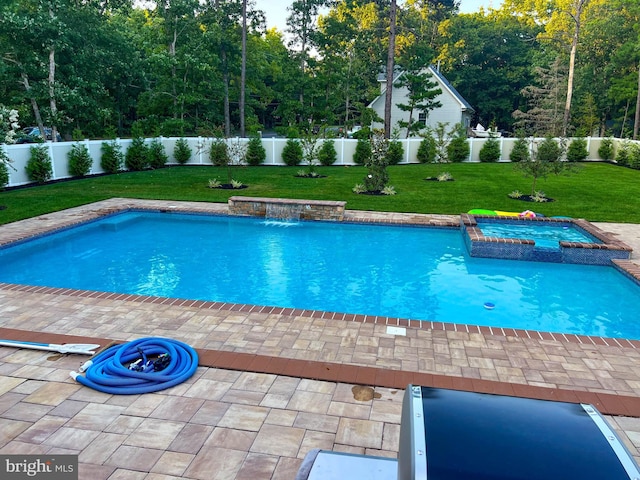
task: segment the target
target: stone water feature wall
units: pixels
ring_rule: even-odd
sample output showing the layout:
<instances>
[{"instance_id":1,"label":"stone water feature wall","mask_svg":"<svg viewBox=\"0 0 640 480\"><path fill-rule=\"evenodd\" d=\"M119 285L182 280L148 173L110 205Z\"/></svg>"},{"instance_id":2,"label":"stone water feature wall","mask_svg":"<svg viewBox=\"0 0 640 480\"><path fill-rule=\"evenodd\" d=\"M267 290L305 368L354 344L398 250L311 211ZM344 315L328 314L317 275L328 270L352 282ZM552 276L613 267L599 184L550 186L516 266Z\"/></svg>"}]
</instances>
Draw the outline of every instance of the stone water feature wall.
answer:
<instances>
[{"instance_id":1,"label":"stone water feature wall","mask_svg":"<svg viewBox=\"0 0 640 480\"><path fill-rule=\"evenodd\" d=\"M233 196L228 199L229 213L233 215L265 217L269 218L284 219L339 221L343 221L346 202L342 201L332 201L254 197Z\"/></svg>"}]
</instances>

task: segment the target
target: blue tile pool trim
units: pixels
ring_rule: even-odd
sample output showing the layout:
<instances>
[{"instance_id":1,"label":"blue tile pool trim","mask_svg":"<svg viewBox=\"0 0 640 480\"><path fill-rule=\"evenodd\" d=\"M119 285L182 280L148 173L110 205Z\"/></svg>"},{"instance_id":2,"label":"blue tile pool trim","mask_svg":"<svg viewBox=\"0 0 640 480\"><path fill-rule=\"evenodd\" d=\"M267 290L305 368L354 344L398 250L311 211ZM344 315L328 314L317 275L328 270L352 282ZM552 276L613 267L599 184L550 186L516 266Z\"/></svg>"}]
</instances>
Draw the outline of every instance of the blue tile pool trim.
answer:
<instances>
[{"instance_id":1,"label":"blue tile pool trim","mask_svg":"<svg viewBox=\"0 0 640 480\"><path fill-rule=\"evenodd\" d=\"M612 260L629 260L633 249L622 242L608 235L594 225L583 219L523 218L461 214L460 219L460 228L469 254L474 257L577 264L596 265L611 265ZM485 237L478 225L478 218L485 222L515 223L522 222L529 222L570 224L599 243L588 243L561 241L558 249L536 247L534 240L491 237Z\"/></svg>"}]
</instances>

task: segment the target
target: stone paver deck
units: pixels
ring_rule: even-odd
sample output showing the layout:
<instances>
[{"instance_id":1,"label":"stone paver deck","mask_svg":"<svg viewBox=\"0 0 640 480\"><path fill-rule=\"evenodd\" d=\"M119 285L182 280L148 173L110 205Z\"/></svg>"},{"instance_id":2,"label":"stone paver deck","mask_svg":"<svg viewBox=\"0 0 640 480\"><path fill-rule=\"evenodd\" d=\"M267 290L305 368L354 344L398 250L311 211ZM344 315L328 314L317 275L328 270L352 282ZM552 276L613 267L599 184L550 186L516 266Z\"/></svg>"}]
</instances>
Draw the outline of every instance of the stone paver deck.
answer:
<instances>
[{"instance_id":1,"label":"stone paver deck","mask_svg":"<svg viewBox=\"0 0 640 480\"><path fill-rule=\"evenodd\" d=\"M402 388L408 383L592 403L605 413L636 458L640 458L640 350L637 342L546 335L435 324L422 328L394 320L303 311L143 297L0 284L0 337L57 343L87 339L103 344L153 335L179 339L199 349L202 365L192 379L167 391L135 396L111 396L82 387L68 376L85 358L0 347L0 453L79 453L81 479L140 479L293 478L302 458L312 447L388 456L397 454ZM114 199L0 227L0 244L127 207L226 213L226 205L215 204ZM457 217L346 211L345 220L403 222L445 225L457 223ZM639 225L597 224L604 229L640 251ZM405 336L388 332L387 323L405 328Z\"/></svg>"}]
</instances>

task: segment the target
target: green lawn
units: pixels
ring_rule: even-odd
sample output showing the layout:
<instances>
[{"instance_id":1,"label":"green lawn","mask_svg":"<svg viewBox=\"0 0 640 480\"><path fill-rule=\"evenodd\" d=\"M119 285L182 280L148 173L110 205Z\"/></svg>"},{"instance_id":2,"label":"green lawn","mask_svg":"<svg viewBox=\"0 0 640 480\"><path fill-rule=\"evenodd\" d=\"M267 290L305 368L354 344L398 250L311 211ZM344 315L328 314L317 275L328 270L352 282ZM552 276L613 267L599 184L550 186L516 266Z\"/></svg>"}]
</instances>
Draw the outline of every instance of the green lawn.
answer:
<instances>
[{"instance_id":1,"label":"green lawn","mask_svg":"<svg viewBox=\"0 0 640 480\"><path fill-rule=\"evenodd\" d=\"M208 179L217 178L225 184L228 172L223 167L203 166L172 167L153 171L122 173L0 192L0 205L7 208L0 211L0 224L114 197L220 202L224 202L233 195L335 200L345 200L349 209L381 211L457 214L476 208L482 208L517 212L530 209L548 216L563 215L597 221L640 223L640 171L603 163L584 163L578 173L539 180L537 188L556 201L548 203L530 203L509 198L508 194L515 189L529 195L532 182L530 178L525 178L508 163L490 164L475 163L439 165L402 165L389 167L390 182L398 193L394 196L355 195L351 190L356 183L362 183L367 170L363 167L318 167L318 172L327 177L312 179L294 177L302 167L234 167L233 178L250 186L241 190L207 189ZM424 181L426 177L434 176L444 171L450 172L456 181L450 182Z\"/></svg>"}]
</instances>

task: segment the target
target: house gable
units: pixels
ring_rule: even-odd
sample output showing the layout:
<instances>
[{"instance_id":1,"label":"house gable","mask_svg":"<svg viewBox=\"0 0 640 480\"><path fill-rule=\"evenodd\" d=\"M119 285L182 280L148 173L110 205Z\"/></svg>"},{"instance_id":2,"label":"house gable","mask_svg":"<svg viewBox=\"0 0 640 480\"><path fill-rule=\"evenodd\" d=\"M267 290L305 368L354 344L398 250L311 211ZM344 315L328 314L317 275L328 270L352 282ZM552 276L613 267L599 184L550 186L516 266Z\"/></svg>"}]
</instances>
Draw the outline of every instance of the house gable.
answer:
<instances>
[{"instance_id":1,"label":"house gable","mask_svg":"<svg viewBox=\"0 0 640 480\"><path fill-rule=\"evenodd\" d=\"M440 102L442 106L429 112L428 118L424 119L427 126L435 127L439 123L448 123L450 128L460 123L469 128L474 109L446 79L443 75L430 65L426 70L442 91L435 100ZM393 97L391 117L392 129L398 128L398 120L408 121L409 113L401 110L397 105L404 102L409 93L405 86L400 88L393 86ZM368 105L382 118L384 117L384 107L386 92L386 85L382 84L381 94ZM394 85L405 73L401 72L394 77ZM400 138L406 137L406 129L400 129ZM376 123L373 128L382 128L382 124ZM414 112L414 120L418 120L418 112Z\"/></svg>"}]
</instances>

